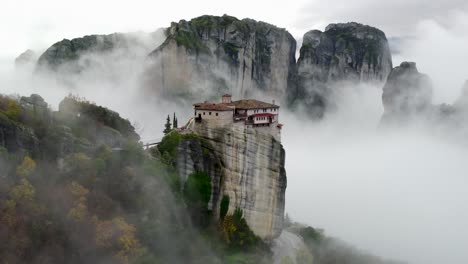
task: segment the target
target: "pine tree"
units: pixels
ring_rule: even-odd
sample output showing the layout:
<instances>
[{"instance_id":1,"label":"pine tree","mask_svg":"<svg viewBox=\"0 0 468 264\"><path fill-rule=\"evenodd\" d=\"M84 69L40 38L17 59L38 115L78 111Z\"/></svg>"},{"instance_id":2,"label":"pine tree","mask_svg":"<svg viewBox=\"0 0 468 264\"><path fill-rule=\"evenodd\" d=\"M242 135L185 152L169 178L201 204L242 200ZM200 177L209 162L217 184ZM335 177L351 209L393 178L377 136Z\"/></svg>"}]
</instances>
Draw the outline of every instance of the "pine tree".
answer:
<instances>
[{"instance_id":1,"label":"pine tree","mask_svg":"<svg viewBox=\"0 0 468 264\"><path fill-rule=\"evenodd\" d=\"M176 117L175 113L174 111L173 122L173 127L174 129L178 128L178 121Z\"/></svg>"},{"instance_id":2,"label":"pine tree","mask_svg":"<svg viewBox=\"0 0 468 264\"><path fill-rule=\"evenodd\" d=\"M165 130L164 128L163 132L166 136L169 132L171 132L172 131L170 117L168 114L167 119L165 126Z\"/></svg>"}]
</instances>

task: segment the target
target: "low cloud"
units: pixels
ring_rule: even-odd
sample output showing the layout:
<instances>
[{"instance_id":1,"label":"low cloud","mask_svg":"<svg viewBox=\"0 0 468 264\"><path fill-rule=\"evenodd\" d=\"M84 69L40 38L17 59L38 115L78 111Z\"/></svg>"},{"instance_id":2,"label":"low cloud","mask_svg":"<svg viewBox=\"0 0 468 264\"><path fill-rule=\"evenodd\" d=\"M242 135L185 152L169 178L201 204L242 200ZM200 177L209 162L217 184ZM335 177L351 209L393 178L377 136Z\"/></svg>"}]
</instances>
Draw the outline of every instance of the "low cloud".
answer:
<instances>
[{"instance_id":1,"label":"low cloud","mask_svg":"<svg viewBox=\"0 0 468 264\"><path fill-rule=\"evenodd\" d=\"M378 27L386 32L390 36L405 36L412 35L414 29L419 22L426 19L433 19L438 22L445 23L452 15L452 13L461 10L468 10L468 4L462 0L450 0L441 2L436 0L408 0L383 1L361 0L354 1L338 0L331 0L325 5L320 1L314 0L309 3L305 4L296 22L296 26L305 30L319 26L323 28L330 23L355 21Z\"/></svg>"},{"instance_id":2,"label":"low cloud","mask_svg":"<svg viewBox=\"0 0 468 264\"><path fill-rule=\"evenodd\" d=\"M447 134L437 134L426 128L399 128L388 132L378 128L382 112L380 87L360 86L346 88L338 100L338 110L320 123L305 122L291 113L283 113L281 119L285 126L283 130L283 143L287 152L286 168L288 174L287 211L292 218L323 229L330 235L338 237L355 245L359 248L380 256L416 264L431 264L440 263L463 264L468 258L465 248L468 232L465 227L468 217L465 208L467 182L466 178L468 149L457 141L450 141Z\"/></svg>"}]
</instances>

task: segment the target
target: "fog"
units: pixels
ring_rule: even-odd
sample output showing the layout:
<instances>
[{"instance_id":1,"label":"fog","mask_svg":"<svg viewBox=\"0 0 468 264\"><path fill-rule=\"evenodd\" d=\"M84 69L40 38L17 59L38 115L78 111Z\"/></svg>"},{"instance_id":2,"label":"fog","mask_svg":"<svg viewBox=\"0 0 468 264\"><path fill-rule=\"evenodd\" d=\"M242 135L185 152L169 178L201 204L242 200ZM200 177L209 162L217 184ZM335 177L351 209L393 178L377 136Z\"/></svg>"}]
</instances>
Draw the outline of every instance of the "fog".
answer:
<instances>
[{"instance_id":1,"label":"fog","mask_svg":"<svg viewBox=\"0 0 468 264\"><path fill-rule=\"evenodd\" d=\"M427 263L464 263L468 257L466 250L468 231L465 226L468 219L467 192L468 182L466 178L468 149L421 130L415 129L384 131L377 129L380 115L382 111L380 106L360 103L379 101L380 93L373 87L360 87L364 92L359 95L353 95L351 101L341 107L334 117L319 124L313 125L288 114L282 116L281 120L286 124L283 131L283 143L287 152L288 187L286 196L287 206L286 210L292 218L320 228L324 228L329 235L339 237L362 249L367 250L377 255L418 264Z\"/></svg>"},{"instance_id":2,"label":"fog","mask_svg":"<svg viewBox=\"0 0 468 264\"><path fill-rule=\"evenodd\" d=\"M468 69L465 64L468 59L468 53L466 52L468 41L468 35L465 30L468 26L468 13L459 11L453 13L451 17L444 23L439 23L435 20L430 19L422 20L416 27L415 35L411 38L407 38L400 44L402 49L400 54L394 57L395 66L404 60L416 61L419 70L429 75L433 80L435 88L434 91L434 98L435 102L440 103L444 102L451 103L460 95L460 89L464 82L468 77Z\"/></svg>"},{"instance_id":3,"label":"fog","mask_svg":"<svg viewBox=\"0 0 468 264\"><path fill-rule=\"evenodd\" d=\"M119 47L111 52L102 54L89 53L81 57L79 61L73 64L86 65L86 69L78 74L66 72L58 74L36 71L36 65L28 65L22 68L14 69L13 61L5 59L0 67L0 93L15 95L28 95L36 93L42 96L50 105L52 109L57 109L60 101L66 96L70 94L76 95L118 112L121 116L130 120L140 135L143 142L153 141L162 137L162 131L168 114L172 116L174 112L187 117L191 109L185 109L171 102L160 100L150 92L141 88L142 83L141 77L145 68L146 55L163 42L165 38L162 31L158 31L150 38L146 33L131 33L137 40L138 45L133 47L129 50L124 47ZM181 126L186 119L179 118Z\"/></svg>"},{"instance_id":4,"label":"fog","mask_svg":"<svg viewBox=\"0 0 468 264\"><path fill-rule=\"evenodd\" d=\"M364 86L346 87L338 100L338 110L321 122L314 123L304 117L283 110L279 118L284 125L282 137L285 148L288 179L286 210L294 220L325 229L327 234L340 238L376 255L417 264L432 264L439 263L462 264L468 259L468 230L466 226L468 219L468 192L467 165L468 149L465 144L451 138L450 134L437 134L427 127L403 128L387 131L377 128L383 111L381 100L381 87ZM120 56L118 51L103 57L93 57L97 65L73 79L73 86L59 79L41 76L32 76L31 69L14 72L11 57L0 59L0 93L27 95L38 92L55 109L62 98L71 92L117 111L135 124L144 141L160 138L167 114L178 113L180 125L190 117L191 109L160 101L139 89L139 77L143 69L141 63L144 49L130 58ZM399 53L394 58L395 65L404 60L416 61L420 71L428 74L434 81L435 102L451 102L459 95L461 86L468 76L468 69L465 64L468 59L468 36L464 30L468 24L468 15L457 12L449 21L423 20L417 23L414 36L399 43ZM98 65L114 65L110 69Z\"/></svg>"},{"instance_id":5,"label":"fog","mask_svg":"<svg viewBox=\"0 0 468 264\"><path fill-rule=\"evenodd\" d=\"M450 133L440 133L432 127L415 125L411 128L400 128L390 131L379 130L378 125L383 112L380 87L360 86L346 89L338 101L339 110L321 123L313 124L291 114L283 114L281 120L286 124L283 130L283 143L287 151L288 188L287 193L287 211L292 218L326 230L328 234L339 237L363 249L378 255L417 264L447 263L456 264L467 263L468 230L466 224L468 220L467 165L468 149L465 140L454 139ZM399 53L394 58L394 66L405 60L416 61L419 70L429 75L434 81L434 103L452 103L460 94L462 84L468 77L466 48L468 44L468 35L463 31L468 23L468 14L459 12L447 21L441 24L435 20L423 20L417 24L414 36L399 43Z\"/></svg>"}]
</instances>

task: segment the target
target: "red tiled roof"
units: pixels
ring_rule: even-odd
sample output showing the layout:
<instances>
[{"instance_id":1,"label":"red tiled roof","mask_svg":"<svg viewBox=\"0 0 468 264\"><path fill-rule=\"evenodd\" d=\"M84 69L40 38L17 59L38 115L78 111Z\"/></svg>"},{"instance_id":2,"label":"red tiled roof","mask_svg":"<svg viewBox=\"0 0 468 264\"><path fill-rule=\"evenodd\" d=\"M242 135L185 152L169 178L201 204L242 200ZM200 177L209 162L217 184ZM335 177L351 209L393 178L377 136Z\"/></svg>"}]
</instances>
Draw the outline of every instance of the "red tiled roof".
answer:
<instances>
[{"instance_id":1,"label":"red tiled roof","mask_svg":"<svg viewBox=\"0 0 468 264\"><path fill-rule=\"evenodd\" d=\"M269 113L256 113L258 114L254 114L250 116L258 117L262 117L269 116L267 117L274 116L275 116L275 114Z\"/></svg>"},{"instance_id":2,"label":"red tiled roof","mask_svg":"<svg viewBox=\"0 0 468 264\"><path fill-rule=\"evenodd\" d=\"M232 107L228 106L231 104L219 103L196 103L198 104L194 104L195 109L198 110L203 110L222 111L232 111L235 109L231 106Z\"/></svg>"},{"instance_id":3,"label":"red tiled roof","mask_svg":"<svg viewBox=\"0 0 468 264\"><path fill-rule=\"evenodd\" d=\"M281 129L283 126L283 124L278 124L277 127Z\"/></svg>"},{"instance_id":4,"label":"red tiled roof","mask_svg":"<svg viewBox=\"0 0 468 264\"><path fill-rule=\"evenodd\" d=\"M241 100L233 101L232 103L236 108L237 109L251 109L270 108L279 108L279 106L272 104L268 103L253 99L243 99L245 100Z\"/></svg>"},{"instance_id":5,"label":"red tiled roof","mask_svg":"<svg viewBox=\"0 0 468 264\"><path fill-rule=\"evenodd\" d=\"M202 103L198 103L194 104L194 108L201 110L226 111L230 111L234 109L234 108L244 110L252 109L275 108L279 108L279 106L272 104L253 99L243 99L245 100L240 100L234 101L230 103L212 103L208 102ZM229 95L224 95L227 96L231 96Z\"/></svg>"}]
</instances>

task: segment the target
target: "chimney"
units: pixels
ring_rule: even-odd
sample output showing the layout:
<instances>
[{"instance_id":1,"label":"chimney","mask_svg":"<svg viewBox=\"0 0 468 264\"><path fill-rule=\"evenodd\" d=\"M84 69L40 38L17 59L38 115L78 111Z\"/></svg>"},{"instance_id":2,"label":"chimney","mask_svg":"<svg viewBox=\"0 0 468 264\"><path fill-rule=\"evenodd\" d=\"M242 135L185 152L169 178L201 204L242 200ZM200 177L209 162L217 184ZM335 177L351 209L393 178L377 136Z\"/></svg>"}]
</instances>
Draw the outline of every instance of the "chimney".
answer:
<instances>
[{"instance_id":1,"label":"chimney","mask_svg":"<svg viewBox=\"0 0 468 264\"><path fill-rule=\"evenodd\" d=\"M273 98L272 103L274 106L275 104L275 100Z\"/></svg>"}]
</instances>

